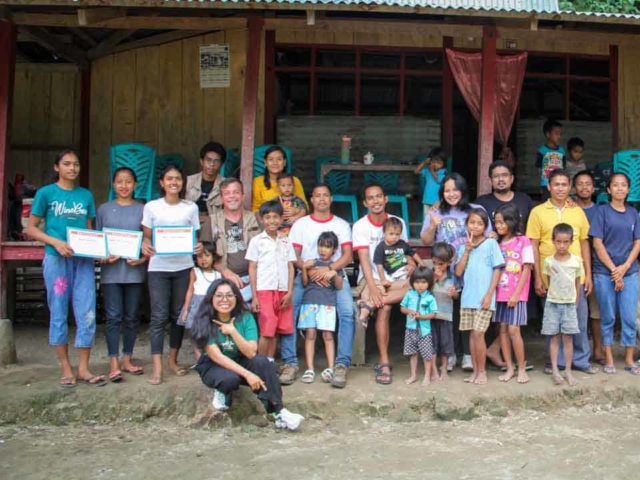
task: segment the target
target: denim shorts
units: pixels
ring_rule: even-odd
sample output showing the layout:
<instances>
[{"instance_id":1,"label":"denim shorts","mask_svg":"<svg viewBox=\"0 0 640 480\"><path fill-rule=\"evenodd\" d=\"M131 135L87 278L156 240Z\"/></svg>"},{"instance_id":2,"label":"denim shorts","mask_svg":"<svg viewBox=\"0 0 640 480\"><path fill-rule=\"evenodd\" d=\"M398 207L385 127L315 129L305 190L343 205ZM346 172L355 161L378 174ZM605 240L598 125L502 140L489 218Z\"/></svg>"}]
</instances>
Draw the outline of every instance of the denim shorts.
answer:
<instances>
[{"instance_id":1,"label":"denim shorts","mask_svg":"<svg viewBox=\"0 0 640 480\"><path fill-rule=\"evenodd\" d=\"M571 335L580 333L578 325L577 309L575 303L559 304L546 301L544 311L542 329L541 334L546 335L571 334Z\"/></svg>"}]
</instances>

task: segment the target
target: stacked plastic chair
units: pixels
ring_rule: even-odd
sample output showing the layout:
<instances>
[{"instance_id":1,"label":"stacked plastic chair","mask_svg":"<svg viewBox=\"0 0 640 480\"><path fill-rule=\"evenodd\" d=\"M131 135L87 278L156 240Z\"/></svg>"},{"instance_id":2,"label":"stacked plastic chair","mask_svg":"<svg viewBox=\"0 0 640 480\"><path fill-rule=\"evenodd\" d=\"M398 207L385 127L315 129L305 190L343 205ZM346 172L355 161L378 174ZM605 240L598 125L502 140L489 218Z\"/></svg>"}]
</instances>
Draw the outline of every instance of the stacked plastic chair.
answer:
<instances>
[{"instance_id":1,"label":"stacked plastic chair","mask_svg":"<svg viewBox=\"0 0 640 480\"><path fill-rule=\"evenodd\" d=\"M265 174L266 169L265 158L265 153L268 149L275 145L262 145L254 148L253 171L253 178L260 176ZM290 173L292 173L292 158L291 151L287 147L279 146L284 150L286 158L286 165L285 170Z\"/></svg>"},{"instance_id":2,"label":"stacked plastic chair","mask_svg":"<svg viewBox=\"0 0 640 480\"><path fill-rule=\"evenodd\" d=\"M335 170L330 172L325 176L324 181L331 189L334 203L345 203L349 204L351 212L351 223L355 223L358 219L358 215L357 198L355 194L349 192L349 188L351 183L351 173L347 171L339 171ZM340 157L324 156L315 159L316 171L316 183L320 183L321 177L321 165L328 163L340 163Z\"/></svg>"},{"instance_id":3,"label":"stacked plastic chair","mask_svg":"<svg viewBox=\"0 0 640 480\"><path fill-rule=\"evenodd\" d=\"M114 145L110 147L110 178L112 178L117 169L123 167L127 167L131 169L135 172L137 179L137 186L134 192L135 198L147 202L152 199L154 178L154 169L156 157L156 153L154 149L142 144L130 143ZM112 185L109 196L110 200L115 199L115 192Z\"/></svg>"},{"instance_id":4,"label":"stacked plastic chair","mask_svg":"<svg viewBox=\"0 0 640 480\"><path fill-rule=\"evenodd\" d=\"M629 177L631 182L629 195L626 202L633 203L640 203L640 150L626 150L615 153L613 159L613 171L616 173L624 173Z\"/></svg>"},{"instance_id":5,"label":"stacked plastic chair","mask_svg":"<svg viewBox=\"0 0 640 480\"><path fill-rule=\"evenodd\" d=\"M168 165L173 165L178 167L184 171L184 160L182 156L178 154L164 154L156 157L154 168L154 174L152 184L152 199L160 198L159 179L162 172Z\"/></svg>"}]
</instances>

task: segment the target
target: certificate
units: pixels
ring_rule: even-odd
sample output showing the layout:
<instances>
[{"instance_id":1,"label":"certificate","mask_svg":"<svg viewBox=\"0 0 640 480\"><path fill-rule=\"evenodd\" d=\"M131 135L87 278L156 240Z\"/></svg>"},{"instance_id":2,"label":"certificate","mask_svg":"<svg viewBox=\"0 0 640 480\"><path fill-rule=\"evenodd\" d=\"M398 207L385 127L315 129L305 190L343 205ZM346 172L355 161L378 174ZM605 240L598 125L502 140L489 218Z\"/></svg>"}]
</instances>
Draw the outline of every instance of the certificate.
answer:
<instances>
[{"instance_id":1,"label":"certificate","mask_svg":"<svg viewBox=\"0 0 640 480\"><path fill-rule=\"evenodd\" d=\"M193 255L195 247L195 230L193 226L162 226L154 227L152 233L152 242L156 255Z\"/></svg>"},{"instance_id":2,"label":"certificate","mask_svg":"<svg viewBox=\"0 0 640 480\"><path fill-rule=\"evenodd\" d=\"M74 252L74 256L94 258L104 258L108 257L106 236L104 232L78 228L67 227L67 243Z\"/></svg>"},{"instance_id":3,"label":"certificate","mask_svg":"<svg viewBox=\"0 0 640 480\"><path fill-rule=\"evenodd\" d=\"M144 232L109 228L104 228L103 231L105 233L106 237L108 252L110 256L117 256L125 259L138 260L140 257L140 251Z\"/></svg>"}]
</instances>

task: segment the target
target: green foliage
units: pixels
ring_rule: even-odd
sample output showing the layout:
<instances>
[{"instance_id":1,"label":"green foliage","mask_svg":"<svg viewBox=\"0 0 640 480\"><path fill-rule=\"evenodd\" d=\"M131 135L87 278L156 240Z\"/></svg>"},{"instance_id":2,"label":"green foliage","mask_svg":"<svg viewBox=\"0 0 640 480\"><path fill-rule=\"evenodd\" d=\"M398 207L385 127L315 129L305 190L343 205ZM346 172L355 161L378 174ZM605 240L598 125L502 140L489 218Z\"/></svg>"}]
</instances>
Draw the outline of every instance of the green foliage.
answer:
<instances>
[{"instance_id":1,"label":"green foliage","mask_svg":"<svg viewBox=\"0 0 640 480\"><path fill-rule=\"evenodd\" d=\"M567 10L579 12L612 13L640 14L640 1L632 0L560 0L559 5L561 10Z\"/></svg>"}]
</instances>

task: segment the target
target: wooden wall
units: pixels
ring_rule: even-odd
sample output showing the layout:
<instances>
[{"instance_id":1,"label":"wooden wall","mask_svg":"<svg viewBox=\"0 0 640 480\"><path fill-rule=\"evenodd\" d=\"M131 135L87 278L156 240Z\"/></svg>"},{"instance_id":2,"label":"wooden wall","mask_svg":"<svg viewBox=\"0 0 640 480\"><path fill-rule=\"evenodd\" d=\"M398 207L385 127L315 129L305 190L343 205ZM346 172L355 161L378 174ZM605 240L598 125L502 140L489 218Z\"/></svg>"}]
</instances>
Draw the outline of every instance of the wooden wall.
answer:
<instances>
[{"instance_id":1,"label":"wooden wall","mask_svg":"<svg viewBox=\"0 0 640 480\"><path fill-rule=\"evenodd\" d=\"M11 133L11 151L8 164L8 180L13 181L15 173L25 174L25 179L39 186L51 178L53 161L59 151L67 148L78 149L80 140L80 76L76 67L68 65L36 64L20 63L16 65L13 97Z\"/></svg>"},{"instance_id":2,"label":"wooden wall","mask_svg":"<svg viewBox=\"0 0 640 480\"><path fill-rule=\"evenodd\" d=\"M167 44L119 53L94 61L92 68L91 107L91 160L90 185L98 202L106 200L110 184L108 176L108 150L111 145L128 142L144 143L155 148L158 154L177 153L185 158L187 175L198 171L198 152L203 144L211 140L219 141L229 148L239 148L241 141L247 37L247 29L242 29L199 36ZM201 89L199 83L199 46L206 43L230 43L231 84L229 88ZM263 142L264 72L261 70L256 145ZM264 66L264 47L260 63Z\"/></svg>"},{"instance_id":3,"label":"wooden wall","mask_svg":"<svg viewBox=\"0 0 640 480\"><path fill-rule=\"evenodd\" d=\"M618 91L619 147L621 150L632 149L640 149L640 87L638 79L640 79L640 62L638 62L638 51L640 51L640 41L637 45L623 45L619 46L618 55L618 62L619 66L618 71Z\"/></svg>"}]
</instances>

